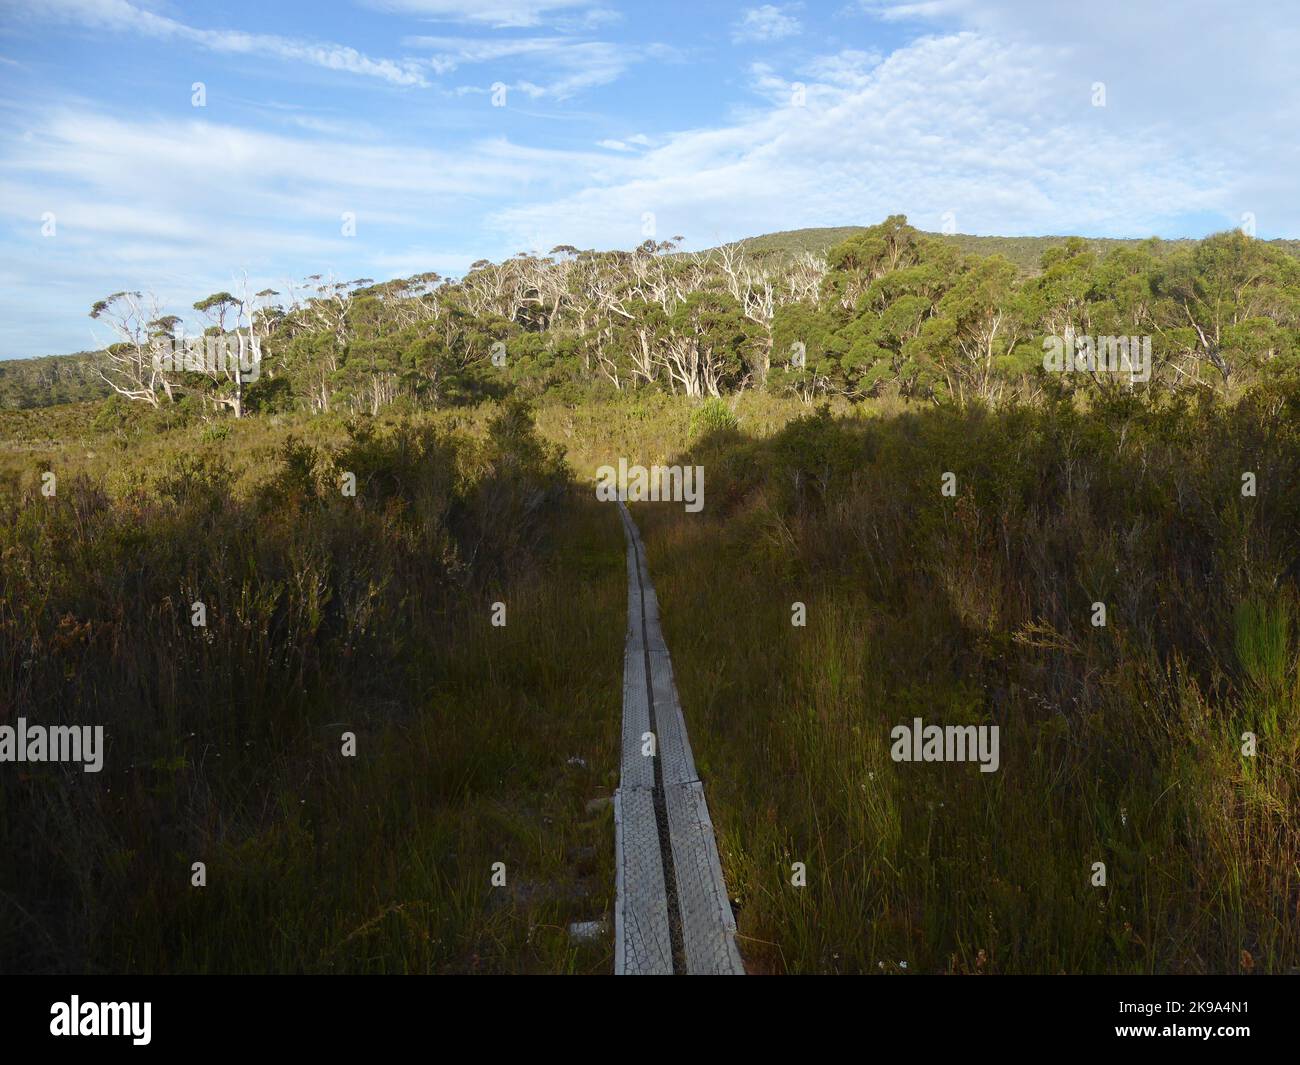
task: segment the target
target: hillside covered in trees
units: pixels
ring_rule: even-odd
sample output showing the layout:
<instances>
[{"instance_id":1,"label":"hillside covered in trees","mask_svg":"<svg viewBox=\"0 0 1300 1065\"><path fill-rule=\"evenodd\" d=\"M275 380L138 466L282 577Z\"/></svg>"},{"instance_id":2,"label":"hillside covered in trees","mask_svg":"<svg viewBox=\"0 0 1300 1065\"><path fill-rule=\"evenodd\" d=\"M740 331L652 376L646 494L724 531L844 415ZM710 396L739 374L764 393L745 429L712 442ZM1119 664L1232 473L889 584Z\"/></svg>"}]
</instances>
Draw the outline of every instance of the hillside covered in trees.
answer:
<instances>
[{"instance_id":1,"label":"hillside covered in trees","mask_svg":"<svg viewBox=\"0 0 1300 1065\"><path fill-rule=\"evenodd\" d=\"M752 388L797 395L810 404L836 395L853 401L888 393L924 403L1027 397L1049 390L1136 388L1222 392L1300 370L1300 262L1285 242L1262 242L1235 230L1197 241L1098 242L1069 237L1040 249L1007 237L1006 254L983 254L992 239L925 235L897 215L858 231L802 231L846 236L820 255L817 239L781 234L692 254L678 252L679 240L646 243L632 251L597 252L559 245L544 257L522 253L501 263L479 262L459 281L429 273L383 283L316 277L253 295L215 294L196 304L210 336L241 344L261 360L255 375L230 367L160 371L153 356L157 345L179 339L183 320L141 292L115 293L91 311L117 338L104 354L100 377L121 397L161 408L366 412L441 407L517 389L523 392L655 389L692 396L722 396ZM1046 337L1150 337L1154 368L1148 381L1095 369L1060 376L1043 373ZM1036 270L1024 268L1027 249L1039 253Z\"/></svg>"},{"instance_id":2,"label":"hillside covered in trees","mask_svg":"<svg viewBox=\"0 0 1300 1065\"><path fill-rule=\"evenodd\" d=\"M101 399L111 394L112 390L100 373L103 352L80 352L75 354L0 361L0 410L20 410Z\"/></svg>"}]
</instances>

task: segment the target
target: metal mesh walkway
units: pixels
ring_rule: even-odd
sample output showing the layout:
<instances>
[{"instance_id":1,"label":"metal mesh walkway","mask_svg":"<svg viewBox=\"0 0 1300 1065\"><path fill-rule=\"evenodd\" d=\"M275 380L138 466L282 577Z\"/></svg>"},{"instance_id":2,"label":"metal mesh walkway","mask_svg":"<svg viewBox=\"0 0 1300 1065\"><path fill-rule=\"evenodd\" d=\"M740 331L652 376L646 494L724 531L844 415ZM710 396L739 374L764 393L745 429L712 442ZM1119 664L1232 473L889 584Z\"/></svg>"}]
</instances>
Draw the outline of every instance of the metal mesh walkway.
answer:
<instances>
[{"instance_id":1,"label":"metal mesh walkway","mask_svg":"<svg viewBox=\"0 0 1300 1065\"><path fill-rule=\"evenodd\" d=\"M647 570L641 537L624 503L619 503L627 544L629 609L624 668L621 782L615 798L616 840L615 975L744 974L744 969L735 940L735 928L703 787L697 776L668 653L660 628L658 602Z\"/></svg>"}]
</instances>

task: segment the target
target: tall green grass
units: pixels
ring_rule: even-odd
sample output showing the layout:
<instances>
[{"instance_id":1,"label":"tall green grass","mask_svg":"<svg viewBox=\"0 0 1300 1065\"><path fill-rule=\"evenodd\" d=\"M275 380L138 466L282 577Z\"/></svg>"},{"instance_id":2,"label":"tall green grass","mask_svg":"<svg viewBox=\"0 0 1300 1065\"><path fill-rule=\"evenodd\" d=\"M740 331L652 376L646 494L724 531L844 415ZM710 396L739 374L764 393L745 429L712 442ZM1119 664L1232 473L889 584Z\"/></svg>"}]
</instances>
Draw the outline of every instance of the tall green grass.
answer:
<instances>
[{"instance_id":1,"label":"tall green grass","mask_svg":"<svg viewBox=\"0 0 1300 1065\"><path fill-rule=\"evenodd\" d=\"M282 436L257 477L253 461L237 481L217 451L193 449L130 467L114 493L100 477L63 475L54 498L42 497L35 476L9 476L0 528L0 722L104 724L109 748L103 773L56 765L6 766L0 784L0 964L5 971L261 972L602 971L610 967L611 943L574 944L566 924L608 914L613 896L611 814L587 806L616 783L619 673L624 596L622 556L616 517L573 490L559 452L536 437L526 410L507 405L477 434L420 422L375 428L361 424L332 446ZM193 862L207 864L207 887L190 886ZM342 757L343 732L356 734L357 757ZM192 602L205 603L207 626L191 625ZM506 626L490 624L493 602L506 604ZM357 476L355 499L339 491L345 472ZM491 886L495 862L505 863L506 886Z\"/></svg>"},{"instance_id":2,"label":"tall green grass","mask_svg":"<svg viewBox=\"0 0 1300 1065\"><path fill-rule=\"evenodd\" d=\"M748 964L759 970L789 972L1284 972L1300 967L1300 865L1295 608L1300 536L1300 425L1295 397L1250 397L1234 406L1148 405L1125 399L1084 412L1070 407L940 410L877 418L810 415L769 436L705 438L681 458L706 466L706 508L697 516L669 503L633 508L644 529L689 730L706 785ZM927 723L999 725L1002 768L983 775L975 764L893 763L888 730L917 716ZM1242 472L1257 473L1258 496L1241 496ZM807 864L808 887L791 885L793 862ZM1107 626L1092 626L1092 603L1108 604ZM958 475L955 499L940 494L945 471ZM792 603L806 603L807 627L792 626ZM1257 735L1257 754L1243 756L1243 732ZM1106 864L1106 886L1092 886L1095 862Z\"/></svg>"},{"instance_id":3,"label":"tall green grass","mask_svg":"<svg viewBox=\"0 0 1300 1065\"><path fill-rule=\"evenodd\" d=\"M0 466L0 718L106 724L111 746L104 774L32 765L0 774L0 853L23 857L0 865L0 966L8 971L608 971L612 945L575 946L566 923L608 914L613 892L610 813L586 804L616 787L624 581L619 523L585 485L601 463L699 461L706 470L703 514L671 504L638 506L684 707L751 970L782 972L1284 972L1300 966L1300 847L1297 843L1297 566L1300 555L1300 405L1283 392L1231 404L1115 399L1082 411L1063 401L994 411L908 408L897 401L811 413L798 403L747 392L722 409L644 393L576 404L548 397L530 419L509 402L400 422L292 418L42 433L32 425ZM888 729L912 720L1001 727L1001 766L893 763ZM45 468L60 472L55 499L37 491ZM208 863L208 887L190 888L190 863ZM339 757L342 731L358 734L358 758ZM193 600L207 603L208 628L189 625ZM358 474L356 500L337 491L346 471ZM807 864L808 887L791 886L792 862ZM490 887L495 861L507 864L507 887ZM1108 604L1107 627L1090 624L1095 601ZM495 601L507 603L507 626L490 626ZM807 605L807 627L791 626L793 602ZM956 498L940 494L942 473L957 475ZM1257 475L1258 496L1240 495L1245 471ZM1107 886L1091 885L1093 862L1105 862Z\"/></svg>"}]
</instances>

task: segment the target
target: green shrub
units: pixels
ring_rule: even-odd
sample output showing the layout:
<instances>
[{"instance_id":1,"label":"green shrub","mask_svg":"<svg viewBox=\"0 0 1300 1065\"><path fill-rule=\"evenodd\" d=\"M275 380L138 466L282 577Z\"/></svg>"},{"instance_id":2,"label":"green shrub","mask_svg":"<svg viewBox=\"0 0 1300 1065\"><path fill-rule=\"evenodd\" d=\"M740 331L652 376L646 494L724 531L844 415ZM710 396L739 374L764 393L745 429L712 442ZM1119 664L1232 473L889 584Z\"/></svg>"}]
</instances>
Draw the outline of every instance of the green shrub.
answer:
<instances>
[{"instance_id":1,"label":"green shrub","mask_svg":"<svg viewBox=\"0 0 1300 1065\"><path fill-rule=\"evenodd\" d=\"M1265 694L1275 695L1284 690L1296 664L1297 650L1293 637L1294 616L1291 602L1283 598L1268 600L1254 598L1241 601L1234 612L1234 644L1238 659L1246 675L1254 686Z\"/></svg>"},{"instance_id":2,"label":"green shrub","mask_svg":"<svg viewBox=\"0 0 1300 1065\"><path fill-rule=\"evenodd\" d=\"M696 442L715 434L725 434L733 432L738 428L738 419L724 400L719 397L709 397L690 414L688 437L689 442Z\"/></svg>"}]
</instances>

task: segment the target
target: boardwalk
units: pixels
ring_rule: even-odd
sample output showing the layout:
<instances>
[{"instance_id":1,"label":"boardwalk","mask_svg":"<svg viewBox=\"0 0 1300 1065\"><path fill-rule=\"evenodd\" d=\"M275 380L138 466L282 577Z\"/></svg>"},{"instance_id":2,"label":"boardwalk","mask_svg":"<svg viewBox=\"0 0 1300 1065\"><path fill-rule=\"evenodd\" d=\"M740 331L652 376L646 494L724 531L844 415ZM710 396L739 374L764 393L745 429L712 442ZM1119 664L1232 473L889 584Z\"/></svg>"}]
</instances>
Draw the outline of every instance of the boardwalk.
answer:
<instances>
[{"instance_id":1,"label":"boardwalk","mask_svg":"<svg viewBox=\"0 0 1300 1065\"><path fill-rule=\"evenodd\" d=\"M640 535L625 505L619 503L627 545L629 603L624 675L621 780L615 799L617 884L615 915L615 975L743 974L744 970L735 940L735 929L703 788L697 775L672 672L671 660L660 629L658 602L649 576ZM656 751L652 757L644 753L651 741Z\"/></svg>"}]
</instances>

